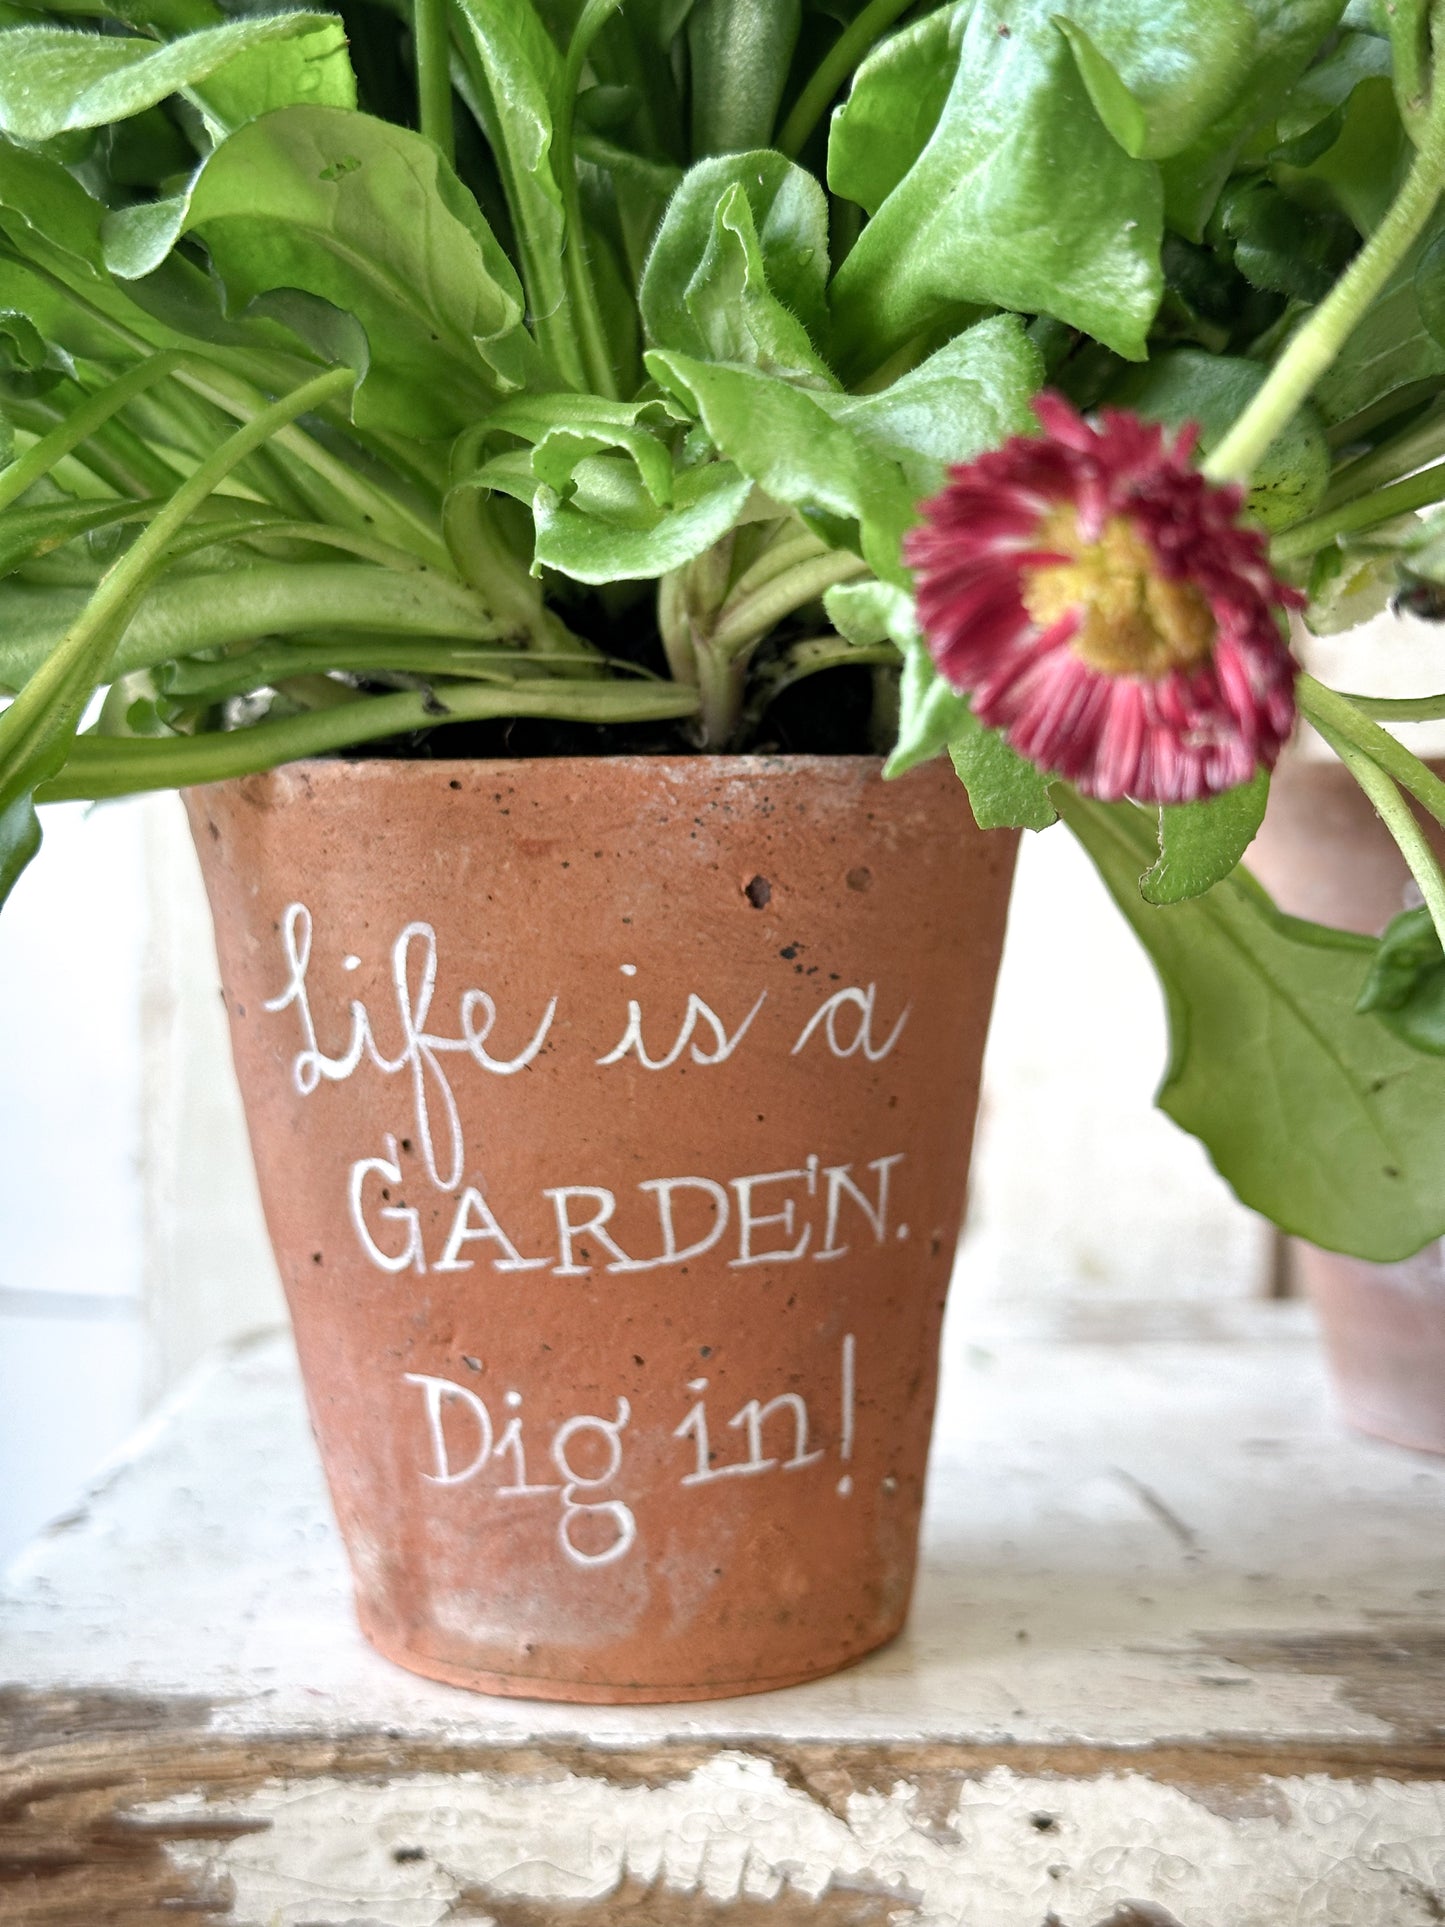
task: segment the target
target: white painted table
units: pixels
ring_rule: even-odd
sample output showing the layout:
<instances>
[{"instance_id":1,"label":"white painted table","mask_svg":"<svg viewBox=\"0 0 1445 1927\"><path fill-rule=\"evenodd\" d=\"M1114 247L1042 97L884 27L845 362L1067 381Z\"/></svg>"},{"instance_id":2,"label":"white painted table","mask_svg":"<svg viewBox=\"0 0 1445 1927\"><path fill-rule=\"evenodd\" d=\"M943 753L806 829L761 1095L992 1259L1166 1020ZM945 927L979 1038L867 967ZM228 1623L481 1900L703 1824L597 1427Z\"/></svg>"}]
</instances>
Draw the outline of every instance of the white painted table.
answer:
<instances>
[{"instance_id":1,"label":"white painted table","mask_svg":"<svg viewBox=\"0 0 1445 1927\"><path fill-rule=\"evenodd\" d=\"M1445 1920L1445 1464L1345 1438L1332 1421L1307 1320L1296 1306L1112 1308L1064 1329L952 1334L917 1608L897 1645L834 1680L766 1697L688 1708L581 1709L482 1699L414 1679L373 1656L358 1637L284 1338L271 1335L217 1362L157 1421L79 1509L26 1552L0 1599L0 1922L22 1927L212 1920L258 1927L424 1927L453 1920L509 1927L884 1927L1422 1927Z\"/></svg>"}]
</instances>

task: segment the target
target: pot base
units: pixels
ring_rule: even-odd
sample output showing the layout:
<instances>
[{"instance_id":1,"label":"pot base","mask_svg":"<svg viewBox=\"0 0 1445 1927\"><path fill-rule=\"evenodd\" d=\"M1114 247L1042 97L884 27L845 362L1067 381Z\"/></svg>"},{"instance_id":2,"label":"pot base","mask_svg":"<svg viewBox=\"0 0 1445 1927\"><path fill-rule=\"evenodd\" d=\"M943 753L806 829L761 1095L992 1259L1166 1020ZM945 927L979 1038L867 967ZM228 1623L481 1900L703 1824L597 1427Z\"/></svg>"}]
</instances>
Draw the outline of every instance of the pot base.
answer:
<instances>
[{"instance_id":1,"label":"pot base","mask_svg":"<svg viewBox=\"0 0 1445 1927\"><path fill-rule=\"evenodd\" d=\"M474 1670L419 1652L389 1637L369 1622L365 1610L358 1606L359 1626L369 1645L386 1660L424 1678L475 1692L501 1698L587 1705L647 1705L719 1701L759 1695L809 1683L845 1671L892 1643L903 1629L902 1621L880 1638L873 1639L855 1652L832 1656L810 1667L764 1678L719 1681L707 1684L651 1685L591 1680L572 1680Z\"/></svg>"}]
</instances>

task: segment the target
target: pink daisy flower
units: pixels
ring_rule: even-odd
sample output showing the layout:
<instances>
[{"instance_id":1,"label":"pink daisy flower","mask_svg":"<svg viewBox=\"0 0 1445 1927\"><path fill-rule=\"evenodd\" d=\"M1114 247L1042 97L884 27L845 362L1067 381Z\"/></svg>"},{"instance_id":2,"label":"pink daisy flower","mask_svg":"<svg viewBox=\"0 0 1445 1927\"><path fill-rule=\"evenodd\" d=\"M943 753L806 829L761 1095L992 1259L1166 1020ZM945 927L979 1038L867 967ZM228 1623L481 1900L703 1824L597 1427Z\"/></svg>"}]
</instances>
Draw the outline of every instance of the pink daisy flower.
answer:
<instances>
[{"instance_id":1,"label":"pink daisy flower","mask_svg":"<svg viewBox=\"0 0 1445 1927\"><path fill-rule=\"evenodd\" d=\"M943 490L922 505L923 524L908 535L904 555L915 572L919 618L933 658L948 683L972 697L972 712L1026 758L1098 799L1180 804L1228 790L1274 763L1293 726L1295 665L1275 613L1305 600L1271 571L1262 534L1238 522L1244 491L1210 484L1190 461L1198 430L1186 426L1169 445L1162 428L1121 410L1104 410L1094 426L1060 396L1045 393L1034 404L1044 434L1020 437L951 471Z\"/></svg>"}]
</instances>

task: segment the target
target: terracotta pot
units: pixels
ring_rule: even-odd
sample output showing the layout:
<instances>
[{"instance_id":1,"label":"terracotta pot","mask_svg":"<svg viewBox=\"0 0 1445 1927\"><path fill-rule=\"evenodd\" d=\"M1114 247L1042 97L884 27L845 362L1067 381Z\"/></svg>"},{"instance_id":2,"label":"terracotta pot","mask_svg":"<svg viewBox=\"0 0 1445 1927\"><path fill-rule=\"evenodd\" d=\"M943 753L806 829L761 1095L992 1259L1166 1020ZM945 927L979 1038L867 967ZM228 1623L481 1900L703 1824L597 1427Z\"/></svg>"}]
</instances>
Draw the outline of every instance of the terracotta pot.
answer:
<instances>
[{"instance_id":1,"label":"terracotta pot","mask_svg":"<svg viewBox=\"0 0 1445 1927\"><path fill-rule=\"evenodd\" d=\"M314 1425L352 1563L361 1625L380 1651L423 1674L487 1691L578 1700L679 1700L759 1691L834 1671L893 1637L908 1609L934 1392L936 1343L965 1189L982 1049L1003 927L1015 840L977 832L952 771L935 765L886 786L871 758L619 758L504 762L319 762L192 792L187 800L211 898L234 1046L266 1213L289 1296Z\"/></svg>"},{"instance_id":2,"label":"terracotta pot","mask_svg":"<svg viewBox=\"0 0 1445 1927\"><path fill-rule=\"evenodd\" d=\"M1293 1264L1318 1313L1340 1406L1348 1423L1362 1432L1417 1449L1445 1454L1445 1244L1433 1244L1406 1262L1378 1266L1296 1242L1292 1247ZM1331 924L1375 935L1411 901L1407 867L1367 799L1340 764L1295 759L1283 763L1273 782L1266 821L1246 860L1284 910ZM1445 834L1421 817L1439 856L1445 857Z\"/></svg>"}]
</instances>

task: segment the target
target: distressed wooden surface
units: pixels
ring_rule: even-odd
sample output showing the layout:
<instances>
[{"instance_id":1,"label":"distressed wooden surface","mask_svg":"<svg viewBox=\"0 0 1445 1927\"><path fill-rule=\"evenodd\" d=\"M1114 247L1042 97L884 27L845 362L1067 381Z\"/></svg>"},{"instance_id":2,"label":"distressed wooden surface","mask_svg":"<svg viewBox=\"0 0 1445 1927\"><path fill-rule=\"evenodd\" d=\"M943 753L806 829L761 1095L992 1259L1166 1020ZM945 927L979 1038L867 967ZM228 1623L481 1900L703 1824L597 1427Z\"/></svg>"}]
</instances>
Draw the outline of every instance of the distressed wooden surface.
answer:
<instances>
[{"instance_id":1,"label":"distressed wooden surface","mask_svg":"<svg viewBox=\"0 0 1445 1927\"><path fill-rule=\"evenodd\" d=\"M274 1335L233 1353L192 1384L78 1510L22 1557L0 1600L0 1922L70 1927L185 1919L273 1927L427 1927L444 1922L593 1927L883 1927L1422 1927L1445 1920L1445 1464L1344 1437L1329 1413L1312 1334L1298 1306L1115 1309L951 1335L918 1602L906 1637L853 1671L804 1689L706 1707L584 1709L479 1699L395 1672L359 1642L284 1339Z\"/></svg>"}]
</instances>

